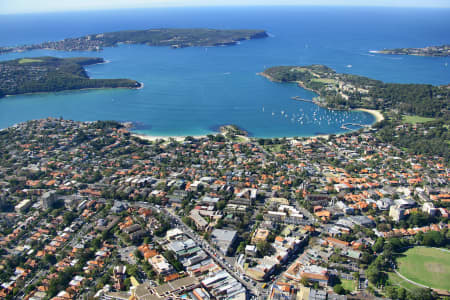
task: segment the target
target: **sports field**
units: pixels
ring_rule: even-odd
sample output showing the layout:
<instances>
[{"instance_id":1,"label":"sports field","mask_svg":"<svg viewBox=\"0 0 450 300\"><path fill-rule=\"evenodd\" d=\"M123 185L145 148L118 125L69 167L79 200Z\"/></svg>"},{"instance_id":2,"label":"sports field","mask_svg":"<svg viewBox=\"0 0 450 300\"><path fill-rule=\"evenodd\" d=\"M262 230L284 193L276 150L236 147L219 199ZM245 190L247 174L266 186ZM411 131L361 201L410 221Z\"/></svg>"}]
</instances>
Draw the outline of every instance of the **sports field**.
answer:
<instances>
[{"instance_id":1,"label":"sports field","mask_svg":"<svg viewBox=\"0 0 450 300\"><path fill-rule=\"evenodd\" d=\"M415 124L418 123L424 123L428 122L436 120L434 119L436 118L431 118L416 116L412 116L406 115L404 116L403 117L403 123Z\"/></svg>"},{"instance_id":2,"label":"sports field","mask_svg":"<svg viewBox=\"0 0 450 300\"><path fill-rule=\"evenodd\" d=\"M424 247L414 247L403 253L403 256L397 259L398 267L398 272L410 280L437 289L450 290L450 251L443 249Z\"/></svg>"},{"instance_id":3,"label":"sports field","mask_svg":"<svg viewBox=\"0 0 450 300\"><path fill-rule=\"evenodd\" d=\"M356 284L355 280L349 280L341 279L341 283L343 288L351 292L355 291L356 289Z\"/></svg>"},{"instance_id":4,"label":"sports field","mask_svg":"<svg viewBox=\"0 0 450 300\"><path fill-rule=\"evenodd\" d=\"M397 286L404 288L409 291L413 291L414 289L418 288L418 286L407 281L403 279L395 273L393 272L388 272L389 281L390 281L392 285Z\"/></svg>"},{"instance_id":5,"label":"sports field","mask_svg":"<svg viewBox=\"0 0 450 300\"><path fill-rule=\"evenodd\" d=\"M36 62L43 62L43 60L37 59L24 58L19 60L19 64L22 64Z\"/></svg>"}]
</instances>

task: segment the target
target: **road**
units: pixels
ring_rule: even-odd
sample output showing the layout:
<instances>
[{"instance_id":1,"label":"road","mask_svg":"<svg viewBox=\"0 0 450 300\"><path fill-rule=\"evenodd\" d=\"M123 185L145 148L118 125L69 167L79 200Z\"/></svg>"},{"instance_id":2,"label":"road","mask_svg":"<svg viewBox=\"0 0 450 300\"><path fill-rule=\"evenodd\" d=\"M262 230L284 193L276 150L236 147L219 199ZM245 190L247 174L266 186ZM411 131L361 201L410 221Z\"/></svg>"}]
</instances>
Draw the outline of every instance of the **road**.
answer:
<instances>
[{"instance_id":1,"label":"road","mask_svg":"<svg viewBox=\"0 0 450 300\"><path fill-rule=\"evenodd\" d=\"M394 268L394 272L400 277L404 280L412 284L426 289L430 288L430 287L423 285L419 283L413 281L407 278L401 274L395 269Z\"/></svg>"},{"instance_id":2,"label":"road","mask_svg":"<svg viewBox=\"0 0 450 300\"><path fill-rule=\"evenodd\" d=\"M259 291L239 276L241 275L237 273L227 261L225 256L222 255L216 248L211 245L201 237L189 227L183 223L181 219L176 215L170 211L165 209L161 209L165 212L172 217L172 219L176 221L175 223L182 228L185 234L190 238L197 242L208 255L215 260L216 264L217 263L245 287L254 295L258 295Z\"/></svg>"},{"instance_id":3,"label":"road","mask_svg":"<svg viewBox=\"0 0 450 300\"><path fill-rule=\"evenodd\" d=\"M49 270L39 270L33 277L33 278L26 282L22 288L17 294L14 298L15 299L23 299L25 295L25 292L24 294L26 287L27 287L35 282L40 278L47 275L48 271Z\"/></svg>"},{"instance_id":4,"label":"road","mask_svg":"<svg viewBox=\"0 0 450 300\"><path fill-rule=\"evenodd\" d=\"M187 236L193 240L220 266L225 270L246 288L250 292L250 296L258 296L260 293L260 291L249 283L241 278L239 273L234 270L230 263L228 263L225 256L221 254L221 252L202 238L202 237L195 232L181 220L181 218L171 211L167 209L163 208L158 208L148 203L144 202L135 202L134 206L142 207L162 212L166 215L171 217L173 223L180 227Z\"/></svg>"}]
</instances>

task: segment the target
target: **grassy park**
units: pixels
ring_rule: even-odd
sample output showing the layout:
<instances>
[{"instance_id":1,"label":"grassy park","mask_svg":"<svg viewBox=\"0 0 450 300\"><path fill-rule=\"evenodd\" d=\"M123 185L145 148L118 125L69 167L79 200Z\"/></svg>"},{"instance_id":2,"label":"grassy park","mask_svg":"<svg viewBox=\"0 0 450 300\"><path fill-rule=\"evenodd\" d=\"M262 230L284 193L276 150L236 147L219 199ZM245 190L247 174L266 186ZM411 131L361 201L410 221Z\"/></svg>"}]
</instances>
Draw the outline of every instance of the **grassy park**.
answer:
<instances>
[{"instance_id":1,"label":"grassy park","mask_svg":"<svg viewBox=\"0 0 450 300\"><path fill-rule=\"evenodd\" d=\"M351 280L341 279L341 283L343 288L348 291L352 292L356 290L356 282L355 280Z\"/></svg>"},{"instance_id":2,"label":"grassy park","mask_svg":"<svg viewBox=\"0 0 450 300\"><path fill-rule=\"evenodd\" d=\"M446 290L450 290L450 281L448 280L450 277L450 251L443 249L424 247L416 247L407 250L401 257L397 258L398 268L398 272L410 280L434 288Z\"/></svg>"},{"instance_id":3,"label":"grassy park","mask_svg":"<svg viewBox=\"0 0 450 300\"><path fill-rule=\"evenodd\" d=\"M409 291L413 291L415 289L419 287L403 279L395 273L393 272L389 272L388 275L391 285L401 287Z\"/></svg>"},{"instance_id":4,"label":"grassy park","mask_svg":"<svg viewBox=\"0 0 450 300\"><path fill-rule=\"evenodd\" d=\"M436 118L431 118L418 116L414 115L412 116L408 115L404 115L406 116L403 116L403 123L413 124L420 123L424 123L432 121L436 120L434 119Z\"/></svg>"},{"instance_id":5,"label":"grassy park","mask_svg":"<svg viewBox=\"0 0 450 300\"><path fill-rule=\"evenodd\" d=\"M19 60L19 64L31 63L36 62L43 62L43 61L39 59L24 58Z\"/></svg>"}]
</instances>

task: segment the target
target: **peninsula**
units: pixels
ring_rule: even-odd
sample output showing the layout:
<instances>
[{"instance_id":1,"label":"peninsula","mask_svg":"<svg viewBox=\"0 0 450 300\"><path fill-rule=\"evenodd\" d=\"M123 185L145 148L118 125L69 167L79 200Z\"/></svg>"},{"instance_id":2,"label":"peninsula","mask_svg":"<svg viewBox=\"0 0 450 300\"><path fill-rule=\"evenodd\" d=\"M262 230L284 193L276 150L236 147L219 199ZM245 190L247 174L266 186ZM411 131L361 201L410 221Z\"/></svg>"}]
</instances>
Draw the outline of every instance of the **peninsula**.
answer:
<instances>
[{"instance_id":1,"label":"peninsula","mask_svg":"<svg viewBox=\"0 0 450 300\"><path fill-rule=\"evenodd\" d=\"M399 55L406 55L427 56L442 57L446 57L450 56L450 45L444 45L440 46L432 46L421 48L405 48L387 49L376 51L369 51L372 53L384 54Z\"/></svg>"},{"instance_id":2,"label":"peninsula","mask_svg":"<svg viewBox=\"0 0 450 300\"><path fill-rule=\"evenodd\" d=\"M140 83L134 80L126 79L90 79L83 66L105 62L102 58L91 58L87 57L71 58L40 57L34 58L24 58L0 62L0 97L7 95L14 95L27 93L44 92L53 92L67 90L75 90L89 88L137 88L142 87Z\"/></svg>"},{"instance_id":3,"label":"peninsula","mask_svg":"<svg viewBox=\"0 0 450 300\"><path fill-rule=\"evenodd\" d=\"M54 41L44 42L39 44L25 45L13 47L0 47L0 54L12 52L20 52L39 49L45 49L67 51L100 51L105 47L112 47L122 43L127 44L145 44L151 46L169 46L173 48L179 48L201 46L220 46L237 44L239 41L260 38L264 38L268 36L264 30L228 30L206 29L164 29L133 30L129 30L97 34L91 34L76 38L69 38L59 41Z\"/></svg>"},{"instance_id":4,"label":"peninsula","mask_svg":"<svg viewBox=\"0 0 450 300\"><path fill-rule=\"evenodd\" d=\"M373 125L377 130L376 136L381 140L391 143L395 146L415 154L436 155L449 158L450 154L448 146L450 142L450 85L436 86L421 84L403 84L387 83L361 76L348 74L337 73L332 69L323 65L312 65L308 66L280 66L267 69L260 74L273 81L280 82L293 82L304 88L319 94L312 101L318 105L332 109L365 109L382 111L385 119ZM307 101L311 100L293 97L294 100ZM422 128L416 131L410 128ZM366 111L375 115L372 111Z\"/></svg>"},{"instance_id":5,"label":"peninsula","mask_svg":"<svg viewBox=\"0 0 450 300\"><path fill-rule=\"evenodd\" d=\"M335 109L354 109L359 108L381 110L394 110L403 114L416 115L427 117L444 117L448 112L450 108L449 93L449 86L435 86L424 84L407 84L385 83L380 81L357 75L337 73L332 69L323 65L311 65L309 66L280 66L268 68L261 74L271 80L281 82L294 82L307 89L312 91L320 95L313 100L315 103L324 107Z\"/></svg>"}]
</instances>

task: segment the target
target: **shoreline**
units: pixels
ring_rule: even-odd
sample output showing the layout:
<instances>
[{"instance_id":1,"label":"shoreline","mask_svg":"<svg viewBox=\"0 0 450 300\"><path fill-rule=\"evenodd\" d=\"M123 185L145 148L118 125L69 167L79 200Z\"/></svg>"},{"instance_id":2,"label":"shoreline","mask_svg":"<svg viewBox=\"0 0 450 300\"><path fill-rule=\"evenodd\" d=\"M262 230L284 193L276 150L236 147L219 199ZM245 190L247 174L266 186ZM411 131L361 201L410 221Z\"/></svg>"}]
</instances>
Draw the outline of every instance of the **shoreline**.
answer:
<instances>
[{"instance_id":1,"label":"shoreline","mask_svg":"<svg viewBox=\"0 0 450 300\"><path fill-rule=\"evenodd\" d=\"M168 136L146 135L148 134L135 133L131 132L131 135L151 142L155 141L162 140L166 141L170 139L173 139L178 142L183 142L186 137L190 136L196 139L200 139L208 137L206 135L188 135ZM358 109L353 109L348 111L360 111L368 113L375 117L375 122L369 125L371 127L375 124L384 120L385 119L381 111L377 110L361 108L356 108ZM358 130L351 130L344 132L338 133L322 134L307 136L299 136L299 138L306 138L304 139L313 138L323 138L328 139L332 135L336 136L340 136L348 134ZM271 137L274 138L285 138L293 141L294 137L281 136L279 137ZM245 137L245 140L257 139L260 137ZM269 79L270 79L270 76L260 73L256 73ZM218 134L218 132L211 132L212 135ZM314 104L318 105L317 103Z\"/></svg>"},{"instance_id":2,"label":"shoreline","mask_svg":"<svg viewBox=\"0 0 450 300\"><path fill-rule=\"evenodd\" d=\"M87 67L101 64L107 64L112 62L113 61L103 59L103 62L95 63L88 65L85 66ZM53 49L49 49L47 50L51 50Z\"/></svg>"},{"instance_id":3,"label":"shoreline","mask_svg":"<svg viewBox=\"0 0 450 300\"><path fill-rule=\"evenodd\" d=\"M380 110L367 109L363 108L358 108L353 110L354 111L360 111L368 113L375 117L375 122L372 124L370 125L375 125L373 124L383 121L385 119L383 115Z\"/></svg>"},{"instance_id":4,"label":"shoreline","mask_svg":"<svg viewBox=\"0 0 450 300\"><path fill-rule=\"evenodd\" d=\"M144 88L144 83L142 82L137 82L141 85L139 87L135 88L136 90L140 90Z\"/></svg>"},{"instance_id":5,"label":"shoreline","mask_svg":"<svg viewBox=\"0 0 450 300\"><path fill-rule=\"evenodd\" d=\"M370 114L375 117L375 121L374 124L384 120L384 116L382 115L381 111L377 110L361 108L356 108L358 109L351 109L348 111L362 111ZM311 88L306 87L301 81L296 81L292 83L295 83L300 87L306 90L308 90L315 93L315 94L319 95L316 91ZM280 81L275 79L271 76L263 72L259 72L261 73L256 73L257 75L262 76L273 82L282 82ZM311 102L312 102L319 106L324 108L331 109L317 102L318 101L311 100ZM373 50L369 52L376 51L374 50Z\"/></svg>"},{"instance_id":6,"label":"shoreline","mask_svg":"<svg viewBox=\"0 0 450 300\"><path fill-rule=\"evenodd\" d=\"M57 91L52 91L32 92L16 94L9 95L11 94L5 94L4 97L5 98L17 96L26 95L33 95L44 94L55 93L68 92L81 91L96 90L117 89L131 89L138 90L142 89L145 85L141 82L137 82L141 85L138 87L107 87L89 88L73 89L69 89ZM1 100L3 98L1 97L0 97Z\"/></svg>"},{"instance_id":7,"label":"shoreline","mask_svg":"<svg viewBox=\"0 0 450 300\"><path fill-rule=\"evenodd\" d=\"M137 137L142 139L145 140L153 142L154 141L163 140L167 141L165 140L173 139L178 142L182 142L186 139L185 138L189 136L194 138L195 139L200 139L207 138L207 135L199 135L171 136L164 136L148 135L139 133L135 133L131 132L131 134L133 137Z\"/></svg>"},{"instance_id":8,"label":"shoreline","mask_svg":"<svg viewBox=\"0 0 450 300\"><path fill-rule=\"evenodd\" d=\"M207 138L207 135L196 135L174 136L163 136L149 135L138 133L133 133L131 130L131 136L139 138L148 141L152 142L160 140L167 141L171 139L175 140L177 142L184 142L186 137L191 137L195 139L200 139ZM344 135L349 133L353 131L347 131L349 132L330 134L323 134L308 136L298 136L299 140L300 139L323 138L328 139L330 135L339 136ZM267 139L273 139L277 138L280 139L284 138L287 140L294 140L294 136L291 137L281 136L279 137L271 137ZM248 137L238 136L243 138L247 141L250 141L252 139L257 139L261 137ZM210 133L214 135L218 133Z\"/></svg>"}]
</instances>

